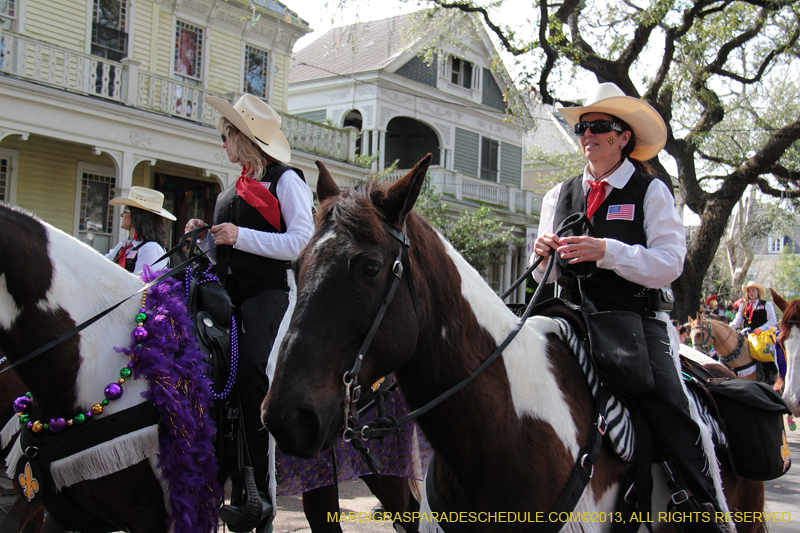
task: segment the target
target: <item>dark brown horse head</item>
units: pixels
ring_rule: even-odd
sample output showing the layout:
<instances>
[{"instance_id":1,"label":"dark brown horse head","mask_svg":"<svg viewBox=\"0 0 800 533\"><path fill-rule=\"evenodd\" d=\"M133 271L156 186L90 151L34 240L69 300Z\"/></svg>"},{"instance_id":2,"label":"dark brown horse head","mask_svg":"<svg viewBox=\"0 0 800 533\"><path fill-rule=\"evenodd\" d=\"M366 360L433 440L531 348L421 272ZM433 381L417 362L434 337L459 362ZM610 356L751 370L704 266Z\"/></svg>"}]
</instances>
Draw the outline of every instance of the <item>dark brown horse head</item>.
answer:
<instances>
[{"instance_id":1,"label":"dark brown horse head","mask_svg":"<svg viewBox=\"0 0 800 533\"><path fill-rule=\"evenodd\" d=\"M386 295L401 244L387 228L403 232L405 225L420 224L419 219L409 216L423 184L431 158L430 153L391 187L368 182L341 193L321 162L317 190L321 203L316 215L316 232L298 258L295 268L297 284L297 305L281 347L273 383L262 407L262 418L284 452L303 457L312 457L328 447L341 433L343 422L344 373L353 367L360 347L367 335ZM406 275L402 280L365 356L358 380L364 387L401 366L412 353L418 330L418 321ZM314 330L314 335L303 334Z\"/></svg>"}]
</instances>

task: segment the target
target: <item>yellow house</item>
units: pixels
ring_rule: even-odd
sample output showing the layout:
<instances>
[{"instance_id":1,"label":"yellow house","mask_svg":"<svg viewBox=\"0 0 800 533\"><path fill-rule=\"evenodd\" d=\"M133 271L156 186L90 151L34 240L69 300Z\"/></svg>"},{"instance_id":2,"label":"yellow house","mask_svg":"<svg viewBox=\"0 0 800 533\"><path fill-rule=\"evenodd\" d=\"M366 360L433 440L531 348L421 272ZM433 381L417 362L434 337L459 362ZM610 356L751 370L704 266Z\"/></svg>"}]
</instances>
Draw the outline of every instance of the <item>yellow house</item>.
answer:
<instances>
[{"instance_id":1,"label":"yellow house","mask_svg":"<svg viewBox=\"0 0 800 533\"><path fill-rule=\"evenodd\" d=\"M26 209L104 253L124 236L118 226L119 208L108 208L108 199L125 194L132 185L147 186L165 192L167 208L179 218L171 229L171 239L177 239L188 217L211 218L215 194L238 178L238 167L229 163L214 125L216 121L215 110L203 102L208 95L217 95L234 102L244 91L261 97L283 116L282 127L292 146L292 164L303 170L313 191L317 173L313 161L322 158L343 186L356 182L365 171L351 164L356 134L286 115L289 59L295 41L310 31L309 24L279 1L261 0L0 0L0 200Z\"/></svg>"}]
</instances>

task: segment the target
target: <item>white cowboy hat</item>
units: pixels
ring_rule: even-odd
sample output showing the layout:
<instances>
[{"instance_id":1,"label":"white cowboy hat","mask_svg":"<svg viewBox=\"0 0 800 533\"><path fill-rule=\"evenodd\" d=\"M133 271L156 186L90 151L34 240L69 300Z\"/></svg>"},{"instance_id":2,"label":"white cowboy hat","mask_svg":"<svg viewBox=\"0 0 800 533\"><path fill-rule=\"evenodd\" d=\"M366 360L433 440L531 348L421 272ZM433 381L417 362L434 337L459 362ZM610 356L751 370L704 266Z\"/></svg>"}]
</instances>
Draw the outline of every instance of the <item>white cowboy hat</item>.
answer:
<instances>
[{"instance_id":1,"label":"white cowboy hat","mask_svg":"<svg viewBox=\"0 0 800 533\"><path fill-rule=\"evenodd\" d=\"M630 155L631 158L641 161L646 161L655 157L665 145L667 137L667 130L665 122L659 113L651 106L642 100L627 96L614 83L602 83L597 88L594 93L587 98L584 106L564 108L560 103L556 103L556 108L572 128L578 123L582 115L589 113L603 113L615 116L624 121L632 128L636 143L636 147Z\"/></svg>"},{"instance_id":2,"label":"white cowboy hat","mask_svg":"<svg viewBox=\"0 0 800 533\"><path fill-rule=\"evenodd\" d=\"M745 285L741 286L746 299L748 297L747 292L749 288L756 288L759 293L759 299L763 299L767 291L764 286L754 281L750 281Z\"/></svg>"},{"instance_id":3,"label":"white cowboy hat","mask_svg":"<svg viewBox=\"0 0 800 533\"><path fill-rule=\"evenodd\" d=\"M164 197L163 193L148 188L133 186L129 191L127 198L123 197L115 198L109 201L109 205L115 206L120 205L132 206L138 208L154 213L170 220L175 221L176 217L171 213L163 208Z\"/></svg>"},{"instance_id":4,"label":"white cowboy hat","mask_svg":"<svg viewBox=\"0 0 800 533\"><path fill-rule=\"evenodd\" d=\"M270 106L255 96L248 94L244 94L233 107L224 99L214 96L207 97L205 101L216 109L240 131L251 140L266 154L277 161L287 164L291 162L291 151L288 141L280 128L281 124L281 118Z\"/></svg>"}]
</instances>

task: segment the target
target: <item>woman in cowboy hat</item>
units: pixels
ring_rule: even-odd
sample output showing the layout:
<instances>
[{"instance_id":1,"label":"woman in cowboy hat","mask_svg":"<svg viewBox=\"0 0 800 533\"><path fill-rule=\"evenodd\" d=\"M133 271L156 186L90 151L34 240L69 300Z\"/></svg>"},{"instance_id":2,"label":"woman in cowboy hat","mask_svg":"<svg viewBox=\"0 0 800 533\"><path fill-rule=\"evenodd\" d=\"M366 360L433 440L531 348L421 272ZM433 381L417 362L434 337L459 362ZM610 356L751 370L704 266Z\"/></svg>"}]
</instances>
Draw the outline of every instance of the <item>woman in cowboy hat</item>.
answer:
<instances>
[{"instance_id":1,"label":"woman in cowboy hat","mask_svg":"<svg viewBox=\"0 0 800 533\"><path fill-rule=\"evenodd\" d=\"M731 323L730 326L737 329L742 328L741 333L749 333L760 328L763 330L777 327L777 317L773 303L763 299L767 291L761 284L752 281L741 287L745 296L745 302L740 306L736 316Z\"/></svg>"},{"instance_id":2,"label":"woman in cowboy hat","mask_svg":"<svg viewBox=\"0 0 800 533\"><path fill-rule=\"evenodd\" d=\"M217 198L210 240L206 238L200 246L209 249L209 240L213 243L218 274L223 281L237 309L240 328L239 345L238 389L247 444L261 503L261 512L255 523L247 523L243 507L224 506L219 516L237 531L255 529L259 532L268 530L275 511L269 497L269 436L260 419L260 406L270 387L266 371L269 355L290 300L287 276L291 274L290 261L296 257L313 234L311 195L301 170L289 166L292 151L280 127L280 118L272 108L254 96L245 93L234 106L219 97L209 97L205 100L222 114L217 124L229 161L242 166L241 177ZM206 223L193 218L185 225L188 232Z\"/></svg>"},{"instance_id":3,"label":"woman in cowboy hat","mask_svg":"<svg viewBox=\"0 0 800 533\"><path fill-rule=\"evenodd\" d=\"M128 197L117 197L108 202L111 206L125 206L121 213L121 228L129 231L129 239L120 243L106 254L106 258L110 259L132 273L140 274L146 264L154 270L160 270L168 266L168 259L152 264L158 259L164 255L167 242L167 232L165 218L173 221L177 219L168 211L163 208L164 196L161 192L142 187L132 187L129 192Z\"/></svg>"},{"instance_id":4,"label":"woman in cowboy hat","mask_svg":"<svg viewBox=\"0 0 800 533\"><path fill-rule=\"evenodd\" d=\"M554 249L558 262L547 283L566 275L566 300L602 311L632 310L641 316L656 390L636 397L636 406L649 422L653 439L664 458L676 461L681 474L693 496L689 507L679 506L676 511L702 510L712 512L720 507L716 501L724 496L717 494L712 478L706 474L709 454L700 443L701 425L693 418L670 348L669 323L656 315L652 297L657 289L671 283L681 274L686 253L686 242L683 224L670 190L661 180L653 176L647 161L657 156L665 144L667 136L666 125L657 111L643 100L626 96L614 83L602 83L582 107L558 108L577 136L587 164L583 173L556 186L545 195L533 254L547 258ZM558 237L553 231L573 213L585 213L589 224ZM725 531L725 524L696 524L702 531ZM545 261L534 273L537 280L543 280ZM689 532L691 524L684 524Z\"/></svg>"}]
</instances>

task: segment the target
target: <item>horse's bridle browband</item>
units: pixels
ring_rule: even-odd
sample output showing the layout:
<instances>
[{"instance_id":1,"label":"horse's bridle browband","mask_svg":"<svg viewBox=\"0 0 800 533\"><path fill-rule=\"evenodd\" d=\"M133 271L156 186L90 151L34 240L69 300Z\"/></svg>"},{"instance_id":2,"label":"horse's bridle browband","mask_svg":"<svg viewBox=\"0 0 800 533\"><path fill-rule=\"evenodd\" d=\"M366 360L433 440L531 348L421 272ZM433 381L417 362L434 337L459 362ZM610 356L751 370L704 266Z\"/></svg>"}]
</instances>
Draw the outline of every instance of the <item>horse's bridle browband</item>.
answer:
<instances>
[{"instance_id":1,"label":"horse's bridle browband","mask_svg":"<svg viewBox=\"0 0 800 533\"><path fill-rule=\"evenodd\" d=\"M208 252L203 252L195 256L190 258L166 272L154 280L146 284L140 289L134 293L76 326L6 367L0 370L0 374L25 363L47 351L57 346L80 332L116 309L124 303L175 274L177 272L191 263L196 261ZM152 264L156 264L165 258L171 255L184 245L184 241L188 238L192 238L192 246L194 246L198 234L208 229L206 226L192 231L186 234L179 239L180 243Z\"/></svg>"}]
</instances>

